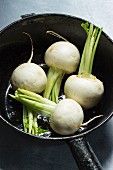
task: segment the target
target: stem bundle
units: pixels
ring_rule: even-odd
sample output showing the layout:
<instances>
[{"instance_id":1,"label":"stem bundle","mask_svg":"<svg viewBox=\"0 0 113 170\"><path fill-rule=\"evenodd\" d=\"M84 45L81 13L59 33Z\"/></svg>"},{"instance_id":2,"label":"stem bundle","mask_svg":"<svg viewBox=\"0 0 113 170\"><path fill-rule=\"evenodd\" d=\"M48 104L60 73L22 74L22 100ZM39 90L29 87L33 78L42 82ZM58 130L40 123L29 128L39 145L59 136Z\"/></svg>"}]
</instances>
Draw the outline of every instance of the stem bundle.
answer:
<instances>
[{"instance_id":1,"label":"stem bundle","mask_svg":"<svg viewBox=\"0 0 113 170\"><path fill-rule=\"evenodd\" d=\"M83 76L84 77L88 77L90 76L92 72L93 62L97 46L97 45L99 41L100 36L102 31L102 29L101 27L99 31L99 28L93 26L93 24L85 23L86 24L82 24L82 26L86 32L87 34L87 38L84 48L82 55L81 61L78 74Z\"/></svg>"}]
</instances>

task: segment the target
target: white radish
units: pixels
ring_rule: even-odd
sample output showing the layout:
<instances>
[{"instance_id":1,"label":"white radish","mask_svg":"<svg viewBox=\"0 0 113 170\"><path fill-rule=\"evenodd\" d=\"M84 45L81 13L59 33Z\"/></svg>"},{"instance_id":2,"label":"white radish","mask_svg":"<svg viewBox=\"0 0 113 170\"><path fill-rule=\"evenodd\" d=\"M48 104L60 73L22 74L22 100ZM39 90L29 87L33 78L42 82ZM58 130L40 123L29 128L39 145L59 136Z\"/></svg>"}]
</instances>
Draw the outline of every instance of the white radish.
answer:
<instances>
[{"instance_id":1,"label":"white radish","mask_svg":"<svg viewBox=\"0 0 113 170\"><path fill-rule=\"evenodd\" d=\"M55 109L53 114L51 116L50 121L50 125L53 130L57 133L61 135L69 135L74 133L79 129L83 122L84 116L82 108L77 102L71 99L65 99L61 101L57 104L57 105Z\"/></svg>"},{"instance_id":2,"label":"white radish","mask_svg":"<svg viewBox=\"0 0 113 170\"><path fill-rule=\"evenodd\" d=\"M94 29L92 24L90 24L90 28L88 27L87 22L84 26L86 31L88 35L84 48L83 52L79 69L78 75L73 75L68 78L65 83L64 90L65 95L67 98L71 98L78 102L84 109L88 109L91 108L97 104L100 100L103 95L104 91L104 86L102 82L94 76L90 73L92 73L92 69L94 57L97 45L102 31L102 27L99 32L99 30L96 26Z\"/></svg>"},{"instance_id":3,"label":"white radish","mask_svg":"<svg viewBox=\"0 0 113 170\"><path fill-rule=\"evenodd\" d=\"M84 109L88 109L91 108L97 104L100 100L103 95L104 91L103 84L100 80L96 78L92 79L79 77L77 75L73 75L69 77L65 83L65 95L69 98L76 100Z\"/></svg>"},{"instance_id":4,"label":"white radish","mask_svg":"<svg viewBox=\"0 0 113 170\"><path fill-rule=\"evenodd\" d=\"M29 34L25 33L26 34L28 35L31 41L32 48L31 55L31 56L28 62L26 63L24 63L18 66L13 72L11 78L11 83L14 90L17 90L15 89L20 88L28 90L33 92L40 93L45 89L47 81L47 79L46 75L44 71L41 67L34 63L31 63L31 62L33 55L33 43L31 38Z\"/></svg>"},{"instance_id":5,"label":"white radish","mask_svg":"<svg viewBox=\"0 0 113 170\"><path fill-rule=\"evenodd\" d=\"M102 115L95 116L95 117L83 123L84 117L83 109L82 108L75 100L71 99L67 99L67 98L62 100L57 104L41 96L40 95L30 91L21 89L17 89L14 96L10 94L10 96L23 104L32 110L45 116L49 118L50 120L50 126L53 130L55 132L58 134L63 135L70 135L75 133L80 127L85 126L97 118L101 117Z\"/></svg>"},{"instance_id":6,"label":"white radish","mask_svg":"<svg viewBox=\"0 0 113 170\"><path fill-rule=\"evenodd\" d=\"M80 55L78 50L76 46L69 42L65 41L61 41L57 42L53 44L46 50L45 55L45 63L50 67L56 67L62 70L67 74L73 73L77 69L80 59Z\"/></svg>"},{"instance_id":7,"label":"white radish","mask_svg":"<svg viewBox=\"0 0 113 170\"><path fill-rule=\"evenodd\" d=\"M53 44L46 50L44 58L46 63L48 67L49 65L49 69L47 77L47 83L46 88L43 95L44 97L49 99L57 103L58 101L58 97L60 89L60 86L63 78L65 74L69 74L75 71L76 71L77 68L80 60L80 54L77 47L73 44L69 42L64 39L66 41L60 41ZM54 33L55 35L57 34L55 33ZM63 39L62 36L61 38Z\"/></svg>"},{"instance_id":8,"label":"white radish","mask_svg":"<svg viewBox=\"0 0 113 170\"><path fill-rule=\"evenodd\" d=\"M33 92L40 93L45 89L47 81L47 79L46 75L44 71L41 67L34 63L31 63L31 61L33 57L33 42L30 35L29 34L24 32L24 34L25 34L30 38L32 50L31 48L31 55L27 63L24 63L18 66L13 72L11 78L11 83L14 90L18 89L19 88L25 89ZM25 107L23 104L23 123L24 131L27 132L37 135L38 131L38 128L37 117L36 113L32 111L29 107Z\"/></svg>"}]
</instances>

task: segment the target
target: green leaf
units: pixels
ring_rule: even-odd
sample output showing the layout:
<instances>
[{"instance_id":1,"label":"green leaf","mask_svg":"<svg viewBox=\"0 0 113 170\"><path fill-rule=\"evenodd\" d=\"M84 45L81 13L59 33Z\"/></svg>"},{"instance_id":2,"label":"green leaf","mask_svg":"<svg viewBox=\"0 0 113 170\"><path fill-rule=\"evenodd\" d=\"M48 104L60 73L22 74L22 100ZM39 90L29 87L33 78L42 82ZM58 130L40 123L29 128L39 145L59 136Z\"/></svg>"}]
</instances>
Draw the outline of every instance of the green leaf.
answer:
<instances>
[{"instance_id":1,"label":"green leaf","mask_svg":"<svg viewBox=\"0 0 113 170\"><path fill-rule=\"evenodd\" d=\"M82 23L81 25L83 29L84 29L88 36L89 31L89 27L90 25L87 21L86 23Z\"/></svg>"}]
</instances>

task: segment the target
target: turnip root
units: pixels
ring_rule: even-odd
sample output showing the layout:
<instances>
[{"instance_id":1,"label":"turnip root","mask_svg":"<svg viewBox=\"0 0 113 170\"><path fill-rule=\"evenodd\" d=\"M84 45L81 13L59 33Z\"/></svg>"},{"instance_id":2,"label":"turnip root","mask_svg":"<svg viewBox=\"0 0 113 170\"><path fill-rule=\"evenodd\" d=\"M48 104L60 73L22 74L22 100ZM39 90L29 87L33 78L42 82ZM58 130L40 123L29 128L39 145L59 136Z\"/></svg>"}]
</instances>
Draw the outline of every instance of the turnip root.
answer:
<instances>
[{"instance_id":1,"label":"turnip root","mask_svg":"<svg viewBox=\"0 0 113 170\"><path fill-rule=\"evenodd\" d=\"M76 46L71 43L67 41L60 41L53 44L46 50L44 58L46 63L48 67L49 65L49 70L47 76L47 82L46 87L43 94L44 97L49 99L57 103L58 103L58 97L60 89L60 86L63 78L65 74L69 74L75 71L76 71L77 68L80 60L80 54Z\"/></svg>"},{"instance_id":2,"label":"turnip root","mask_svg":"<svg viewBox=\"0 0 113 170\"><path fill-rule=\"evenodd\" d=\"M18 66L13 72L11 78L11 83L14 90L17 90L15 89L20 88L28 90L33 92L40 93L45 89L47 81L47 79L46 75L44 71L41 67L34 63L31 63L31 62L33 55L33 45L32 45L33 43L31 38L29 34L25 33L26 34L30 37L32 47L31 56L28 62L26 63L24 63Z\"/></svg>"},{"instance_id":3,"label":"turnip root","mask_svg":"<svg viewBox=\"0 0 113 170\"><path fill-rule=\"evenodd\" d=\"M15 95L11 95L10 93L10 96L20 102L26 106L31 110L43 115L49 118L50 120L50 126L53 130L55 132L58 134L63 135L70 135L75 133L81 126L85 126L89 123L93 121L93 120L102 116L103 115L96 116L88 121L87 122L83 122L84 118L84 115L82 107L74 100L72 99L64 99L62 100L57 104L48 99L44 98L38 94L22 89L18 89L15 93Z\"/></svg>"},{"instance_id":4,"label":"turnip root","mask_svg":"<svg viewBox=\"0 0 113 170\"><path fill-rule=\"evenodd\" d=\"M69 74L75 71L76 71L77 68L80 60L80 55L78 50L76 46L69 42L65 41L61 41L57 42L53 44L46 50L45 57L45 63L50 67L56 67L60 69L61 70L62 70L67 74Z\"/></svg>"},{"instance_id":5,"label":"turnip root","mask_svg":"<svg viewBox=\"0 0 113 170\"><path fill-rule=\"evenodd\" d=\"M63 135L68 135L72 134L78 130L82 124L83 122L84 116L82 108L77 102L71 99L65 99L58 102L60 103L57 104L47 99L42 97L38 94L33 93L23 89L19 89L15 92L15 96L13 95L9 95L13 98L17 100L26 106L30 108L30 110L32 110L41 114L49 118L50 118L50 125L53 130L57 133Z\"/></svg>"},{"instance_id":6,"label":"turnip root","mask_svg":"<svg viewBox=\"0 0 113 170\"><path fill-rule=\"evenodd\" d=\"M24 63L18 66L13 72L11 78L11 83L14 90L18 89L19 88L25 89L33 92L40 93L45 89L47 81L47 79L46 75L44 71L41 67L34 63L31 63L31 61L33 57L33 43L31 38L30 35L24 32L24 34L25 34L30 38L32 50L31 48L31 55L27 63ZM25 107L23 104L23 121L24 131L27 132L37 135L38 125L36 119L37 121L37 116L35 112L28 108L30 107Z\"/></svg>"},{"instance_id":7,"label":"turnip root","mask_svg":"<svg viewBox=\"0 0 113 170\"><path fill-rule=\"evenodd\" d=\"M50 121L50 125L53 130L57 133L61 135L68 135L73 134L79 129L83 122L84 116L83 110L82 109L80 105L75 101L71 99L63 99L65 100L61 100L57 105L55 109L53 114L51 116Z\"/></svg>"},{"instance_id":8,"label":"turnip root","mask_svg":"<svg viewBox=\"0 0 113 170\"><path fill-rule=\"evenodd\" d=\"M44 90L46 85L47 79L46 75L44 71L41 67L34 63L24 63L22 64L15 69L12 74L11 81L14 91L15 90L19 88L25 89L33 92L40 93Z\"/></svg>"},{"instance_id":9,"label":"turnip root","mask_svg":"<svg viewBox=\"0 0 113 170\"><path fill-rule=\"evenodd\" d=\"M71 98L78 102L84 109L88 109L91 108L97 104L100 100L103 95L104 91L104 86L102 82L94 76L90 73L92 73L92 69L94 57L97 45L102 31L102 27L100 30L96 27L94 28L95 27L91 24L90 23L90 28L88 23L85 23L83 26L85 29L88 35L84 48L80 64L78 75L73 75L69 77L68 78L65 83L64 90L65 95L67 98Z\"/></svg>"},{"instance_id":10,"label":"turnip root","mask_svg":"<svg viewBox=\"0 0 113 170\"><path fill-rule=\"evenodd\" d=\"M103 84L100 80L94 77L95 78L89 78L91 79L87 78L79 77L77 75L73 75L69 77L65 83L65 95L69 98L74 99L76 101L85 109L91 108L97 104L100 100L103 95L104 91Z\"/></svg>"}]
</instances>

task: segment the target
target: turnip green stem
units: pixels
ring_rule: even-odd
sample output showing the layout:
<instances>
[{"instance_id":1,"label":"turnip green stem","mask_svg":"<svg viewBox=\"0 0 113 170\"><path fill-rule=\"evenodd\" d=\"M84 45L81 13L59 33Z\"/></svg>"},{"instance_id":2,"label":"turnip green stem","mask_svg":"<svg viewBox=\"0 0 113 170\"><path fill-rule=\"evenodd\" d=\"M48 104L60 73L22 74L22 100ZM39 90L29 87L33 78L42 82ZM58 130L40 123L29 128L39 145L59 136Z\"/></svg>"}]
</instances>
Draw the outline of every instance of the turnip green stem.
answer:
<instances>
[{"instance_id":1,"label":"turnip green stem","mask_svg":"<svg viewBox=\"0 0 113 170\"><path fill-rule=\"evenodd\" d=\"M19 95L18 96L16 91L16 95L12 95L10 94L11 97L20 102L32 110L39 113L44 115L48 117L50 117L52 113L53 113L56 106L55 102L54 105L50 105L50 103L49 101L47 105L47 103L45 104L46 103L41 103L37 101L36 101L26 98L26 95L25 98L23 94L23 96Z\"/></svg>"},{"instance_id":2,"label":"turnip green stem","mask_svg":"<svg viewBox=\"0 0 113 170\"><path fill-rule=\"evenodd\" d=\"M43 97L51 100L55 102L56 104L58 101L58 97L60 89L61 82L63 78L64 74L64 71L60 69L54 67L50 67L48 71L47 78L47 84L43 94Z\"/></svg>"},{"instance_id":3,"label":"turnip green stem","mask_svg":"<svg viewBox=\"0 0 113 170\"><path fill-rule=\"evenodd\" d=\"M102 32L102 28L100 28L99 32L96 38L96 35L95 37L96 41L94 45L93 50L91 55L92 55L91 57L90 68L89 70L91 75L92 72L93 62L96 50L100 37ZM97 29L97 31L98 31L98 30Z\"/></svg>"},{"instance_id":4,"label":"turnip green stem","mask_svg":"<svg viewBox=\"0 0 113 170\"><path fill-rule=\"evenodd\" d=\"M53 87L51 95L51 100L55 102L56 103L58 103L58 98L60 90L62 80L64 76L64 74L61 74L57 79Z\"/></svg>"},{"instance_id":5,"label":"turnip green stem","mask_svg":"<svg viewBox=\"0 0 113 170\"><path fill-rule=\"evenodd\" d=\"M82 26L86 32L87 33L87 37L83 52L82 54L81 61L78 74L84 77L89 77L89 79L92 72L93 62L96 50L100 37L102 30L102 29L101 27L99 31L99 28L93 26L93 24L90 24L90 25L87 23L83 24L82 25Z\"/></svg>"},{"instance_id":6,"label":"turnip green stem","mask_svg":"<svg viewBox=\"0 0 113 170\"><path fill-rule=\"evenodd\" d=\"M35 112L33 112L34 117L33 118L33 123L34 135L38 135L38 128L37 117L37 113Z\"/></svg>"},{"instance_id":7,"label":"turnip green stem","mask_svg":"<svg viewBox=\"0 0 113 170\"><path fill-rule=\"evenodd\" d=\"M28 119L27 110L26 106L23 105L23 122L24 130L27 134L28 125L27 127L28 123Z\"/></svg>"},{"instance_id":8,"label":"turnip green stem","mask_svg":"<svg viewBox=\"0 0 113 170\"><path fill-rule=\"evenodd\" d=\"M57 105L53 102L45 98L40 95L30 91L22 89L20 89L20 88L16 90L15 95L15 96L19 96L18 95L22 97L23 95L24 97L25 98L36 101L40 103L48 104L51 105L55 106Z\"/></svg>"},{"instance_id":9,"label":"turnip green stem","mask_svg":"<svg viewBox=\"0 0 113 170\"><path fill-rule=\"evenodd\" d=\"M32 133L33 121L33 112L30 108L29 110L29 107L27 107L28 117L28 122L29 120L28 125L28 133Z\"/></svg>"},{"instance_id":10,"label":"turnip green stem","mask_svg":"<svg viewBox=\"0 0 113 170\"><path fill-rule=\"evenodd\" d=\"M24 130L26 133L35 134L33 135L38 135L38 128L37 117L37 113L32 111L28 106L27 108L24 104L23 106L23 122Z\"/></svg>"}]
</instances>

